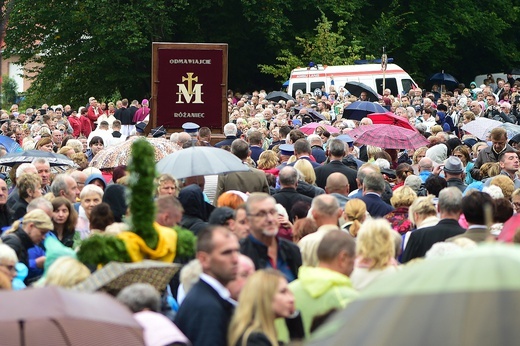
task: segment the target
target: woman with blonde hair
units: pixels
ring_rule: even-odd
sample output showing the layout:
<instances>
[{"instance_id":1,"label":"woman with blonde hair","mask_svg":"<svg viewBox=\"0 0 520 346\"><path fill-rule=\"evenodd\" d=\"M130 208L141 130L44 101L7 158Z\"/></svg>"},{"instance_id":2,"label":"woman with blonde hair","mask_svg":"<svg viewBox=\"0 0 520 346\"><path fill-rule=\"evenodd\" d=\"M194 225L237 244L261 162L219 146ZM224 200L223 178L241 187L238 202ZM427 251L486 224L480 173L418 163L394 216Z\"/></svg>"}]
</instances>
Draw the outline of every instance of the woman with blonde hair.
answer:
<instances>
[{"instance_id":1,"label":"woman with blonde hair","mask_svg":"<svg viewBox=\"0 0 520 346\"><path fill-rule=\"evenodd\" d=\"M412 158L412 167L414 170L414 174L418 175L419 173L419 161L426 156L426 151L429 149L426 147L420 147L414 151Z\"/></svg>"},{"instance_id":2,"label":"woman with blonde hair","mask_svg":"<svg viewBox=\"0 0 520 346\"><path fill-rule=\"evenodd\" d=\"M64 146L60 148L57 153L60 154L64 155L71 159L72 159L72 156L76 153L74 148L70 146Z\"/></svg>"},{"instance_id":3,"label":"woman with blonde hair","mask_svg":"<svg viewBox=\"0 0 520 346\"><path fill-rule=\"evenodd\" d=\"M171 195L177 197L178 197L179 191L177 180L171 175L169 174L162 174L156 179L157 191L157 197L165 195Z\"/></svg>"},{"instance_id":4,"label":"woman with blonde hair","mask_svg":"<svg viewBox=\"0 0 520 346\"><path fill-rule=\"evenodd\" d=\"M89 269L83 264L74 258L65 256L56 260L48 269L45 279L45 286L57 286L65 288L71 288L87 279L91 274Z\"/></svg>"},{"instance_id":5,"label":"woman with blonde hair","mask_svg":"<svg viewBox=\"0 0 520 346\"><path fill-rule=\"evenodd\" d=\"M394 258L395 254L395 232L391 227L390 223L383 219L374 219L365 221L361 227L357 237L356 256L356 260L353 271L350 277L354 288L357 290L362 290L381 277L385 276L396 271L398 263Z\"/></svg>"},{"instance_id":6,"label":"woman with blonde hair","mask_svg":"<svg viewBox=\"0 0 520 346\"><path fill-rule=\"evenodd\" d=\"M266 173L270 173L276 176L278 176L279 171L276 167L279 165L279 161L278 156L273 150L266 150L260 154L257 165L257 168L265 172Z\"/></svg>"},{"instance_id":7,"label":"woman with blonde hair","mask_svg":"<svg viewBox=\"0 0 520 346\"><path fill-rule=\"evenodd\" d=\"M308 183L308 184L315 185L316 179L316 175L312 165L308 160L302 159L300 159L295 162L294 168L300 172L304 181Z\"/></svg>"},{"instance_id":8,"label":"woman with blonde hair","mask_svg":"<svg viewBox=\"0 0 520 346\"><path fill-rule=\"evenodd\" d=\"M401 186L394 191L390 201L392 205L395 209L383 217L391 223L393 229L402 235L411 230L413 225L409 220L408 216L409 214L409 208L418 196L411 187L407 186Z\"/></svg>"},{"instance_id":9,"label":"woman with blonde hair","mask_svg":"<svg viewBox=\"0 0 520 346\"><path fill-rule=\"evenodd\" d=\"M268 345L275 346L279 345L274 322L276 318L286 318L293 314L294 310L294 297L288 286L287 280L280 272L273 269L259 270L249 277L240 294L237 308L230 323L228 335L228 346L237 346Z\"/></svg>"},{"instance_id":10,"label":"woman with blonde hair","mask_svg":"<svg viewBox=\"0 0 520 346\"><path fill-rule=\"evenodd\" d=\"M342 226L342 229L350 233L353 237L357 237L360 228L366 217L367 210L365 202L357 198L348 201L345 205L343 216L347 222Z\"/></svg>"}]
</instances>

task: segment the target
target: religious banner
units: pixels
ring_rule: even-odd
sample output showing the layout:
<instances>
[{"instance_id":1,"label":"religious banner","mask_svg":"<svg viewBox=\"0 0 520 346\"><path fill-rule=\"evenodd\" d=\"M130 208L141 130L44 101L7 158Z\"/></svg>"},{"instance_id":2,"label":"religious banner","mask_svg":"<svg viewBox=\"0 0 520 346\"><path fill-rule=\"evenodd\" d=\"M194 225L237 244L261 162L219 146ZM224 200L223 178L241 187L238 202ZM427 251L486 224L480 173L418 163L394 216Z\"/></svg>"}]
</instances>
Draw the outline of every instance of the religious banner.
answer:
<instances>
[{"instance_id":1,"label":"religious banner","mask_svg":"<svg viewBox=\"0 0 520 346\"><path fill-rule=\"evenodd\" d=\"M179 130L184 122L192 122L220 132L227 121L227 44L197 44L175 43L153 43L152 105L151 110L152 114L151 127L163 126L167 129Z\"/></svg>"}]
</instances>

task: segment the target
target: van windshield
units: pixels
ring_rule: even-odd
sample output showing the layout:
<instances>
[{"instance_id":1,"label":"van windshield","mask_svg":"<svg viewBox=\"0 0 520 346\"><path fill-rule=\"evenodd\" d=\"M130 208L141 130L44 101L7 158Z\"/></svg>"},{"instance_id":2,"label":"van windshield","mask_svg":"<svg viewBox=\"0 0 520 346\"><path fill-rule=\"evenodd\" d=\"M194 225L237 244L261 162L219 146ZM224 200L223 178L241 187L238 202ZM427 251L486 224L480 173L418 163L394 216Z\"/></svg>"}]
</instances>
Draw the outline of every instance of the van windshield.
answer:
<instances>
[{"instance_id":1,"label":"van windshield","mask_svg":"<svg viewBox=\"0 0 520 346\"><path fill-rule=\"evenodd\" d=\"M415 86L412 80L410 79L403 79L402 82L402 89L404 93L407 93Z\"/></svg>"}]
</instances>

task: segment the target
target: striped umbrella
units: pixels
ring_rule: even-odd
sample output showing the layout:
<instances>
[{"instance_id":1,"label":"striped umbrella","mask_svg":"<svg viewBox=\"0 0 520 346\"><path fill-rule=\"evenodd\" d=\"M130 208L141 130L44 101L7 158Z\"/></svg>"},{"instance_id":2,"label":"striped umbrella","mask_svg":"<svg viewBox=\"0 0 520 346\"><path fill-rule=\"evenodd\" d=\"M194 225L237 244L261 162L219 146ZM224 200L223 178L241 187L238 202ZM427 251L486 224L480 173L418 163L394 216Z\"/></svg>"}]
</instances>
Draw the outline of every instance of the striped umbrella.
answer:
<instances>
[{"instance_id":1,"label":"striped umbrella","mask_svg":"<svg viewBox=\"0 0 520 346\"><path fill-rule=\"evenodd\" d=\"M415 149L429 144L429 141L422 135L416 131L393 125L379 124L375 124L371 125L362 125L347 133L353 139L355 143L365 144L387 149Z\"/></svg>"},{"instance_id":2,"label":"striped umbrella","mask_svg":"<svg viewBox=\"0 0 520 346\"><path fill-rule=\"evenodd\" d=\"M358 299L350 303L347 308L336 315L313 334L311 345L367 345L408 346L469 345L473 346L496 345L515 345L520 339L520 329L517 325L517 317L520 310L520 247L495 243L482 245L475 249L467 250L441 258L430 259L408 265L400 271L376 281L363 292Z\"/></svg>"},{"instance_id":3,"label":"striped umbrella","mask_svg":"<svg viewBox=\"0 0 520 346\"><path fill-rule=\"evenodd\" d=\"M144 139L150 142L154 149L155 159L156 163L169 154L173 153L181 149L178 145L164 138L148 138L135 136L130 138L124 142L104 149L97 154L92 160L89 165L99 169L103 169L114 168L123 165L127 165L131 154L131 148L133 141L140 139Z\"/></svg>"}]
</instances>

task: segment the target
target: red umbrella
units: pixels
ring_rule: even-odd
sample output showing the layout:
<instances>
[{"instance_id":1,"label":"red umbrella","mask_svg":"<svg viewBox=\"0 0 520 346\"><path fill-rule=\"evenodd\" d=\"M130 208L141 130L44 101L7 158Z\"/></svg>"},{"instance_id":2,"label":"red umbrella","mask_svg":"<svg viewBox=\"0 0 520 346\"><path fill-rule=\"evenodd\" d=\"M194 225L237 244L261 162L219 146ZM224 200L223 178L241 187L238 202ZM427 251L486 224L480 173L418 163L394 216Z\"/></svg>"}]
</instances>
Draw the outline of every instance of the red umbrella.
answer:
<instances>
[{"instance_id":1,"label":"red umbrella","mask_svg":"<svg viewBox=\"0 0 520 346\"><path fill-rule=\"evenodd\" d=\"M371 145L387 149L415 149L429 144L429 141L423 136L419 132L392 125L378 124L372 125L363 125L347 133L356 143Z\"/></svg>"},{"instance_id":2,"label":"red umbrella","mask_svg":"<svg viewBox=\"0 0 520 346\"><path fill-rule=\"evenodd\" d=\"M377 113L369 114L368 116L373 122L373 124L384 124L393 125L397 126L416 131L415 127L410 124L406 118L396 115L390 111L385 113Z\"/></svg>"},{"instance_id":3,"label":"red umbrella","mask_svg":"<svg viewBox=\"0 0 520 346\"><path fill-rule=\"evenodd\" d=\"M517 214L512 216L509 220L505 222L499 236L498 235L498 240L504 242L511 243L513 242L513 238L516 233L519 228L520 230L520 214Z\"/></svg>"},{"instance_id":4,"label":"red umbrella","mask_svg":"<svg viewBox=\"0 0 520 346\"><path fill-rule=\"evenodd\" d=\"M331 133L338 133L339 129L329 125L316 123L317 122L315 122L304 125L298 129L307 135L313 134L315 132L316 128L321 127L319 126L326 128L327 131Z\"/></svg>"}]
</instances>

